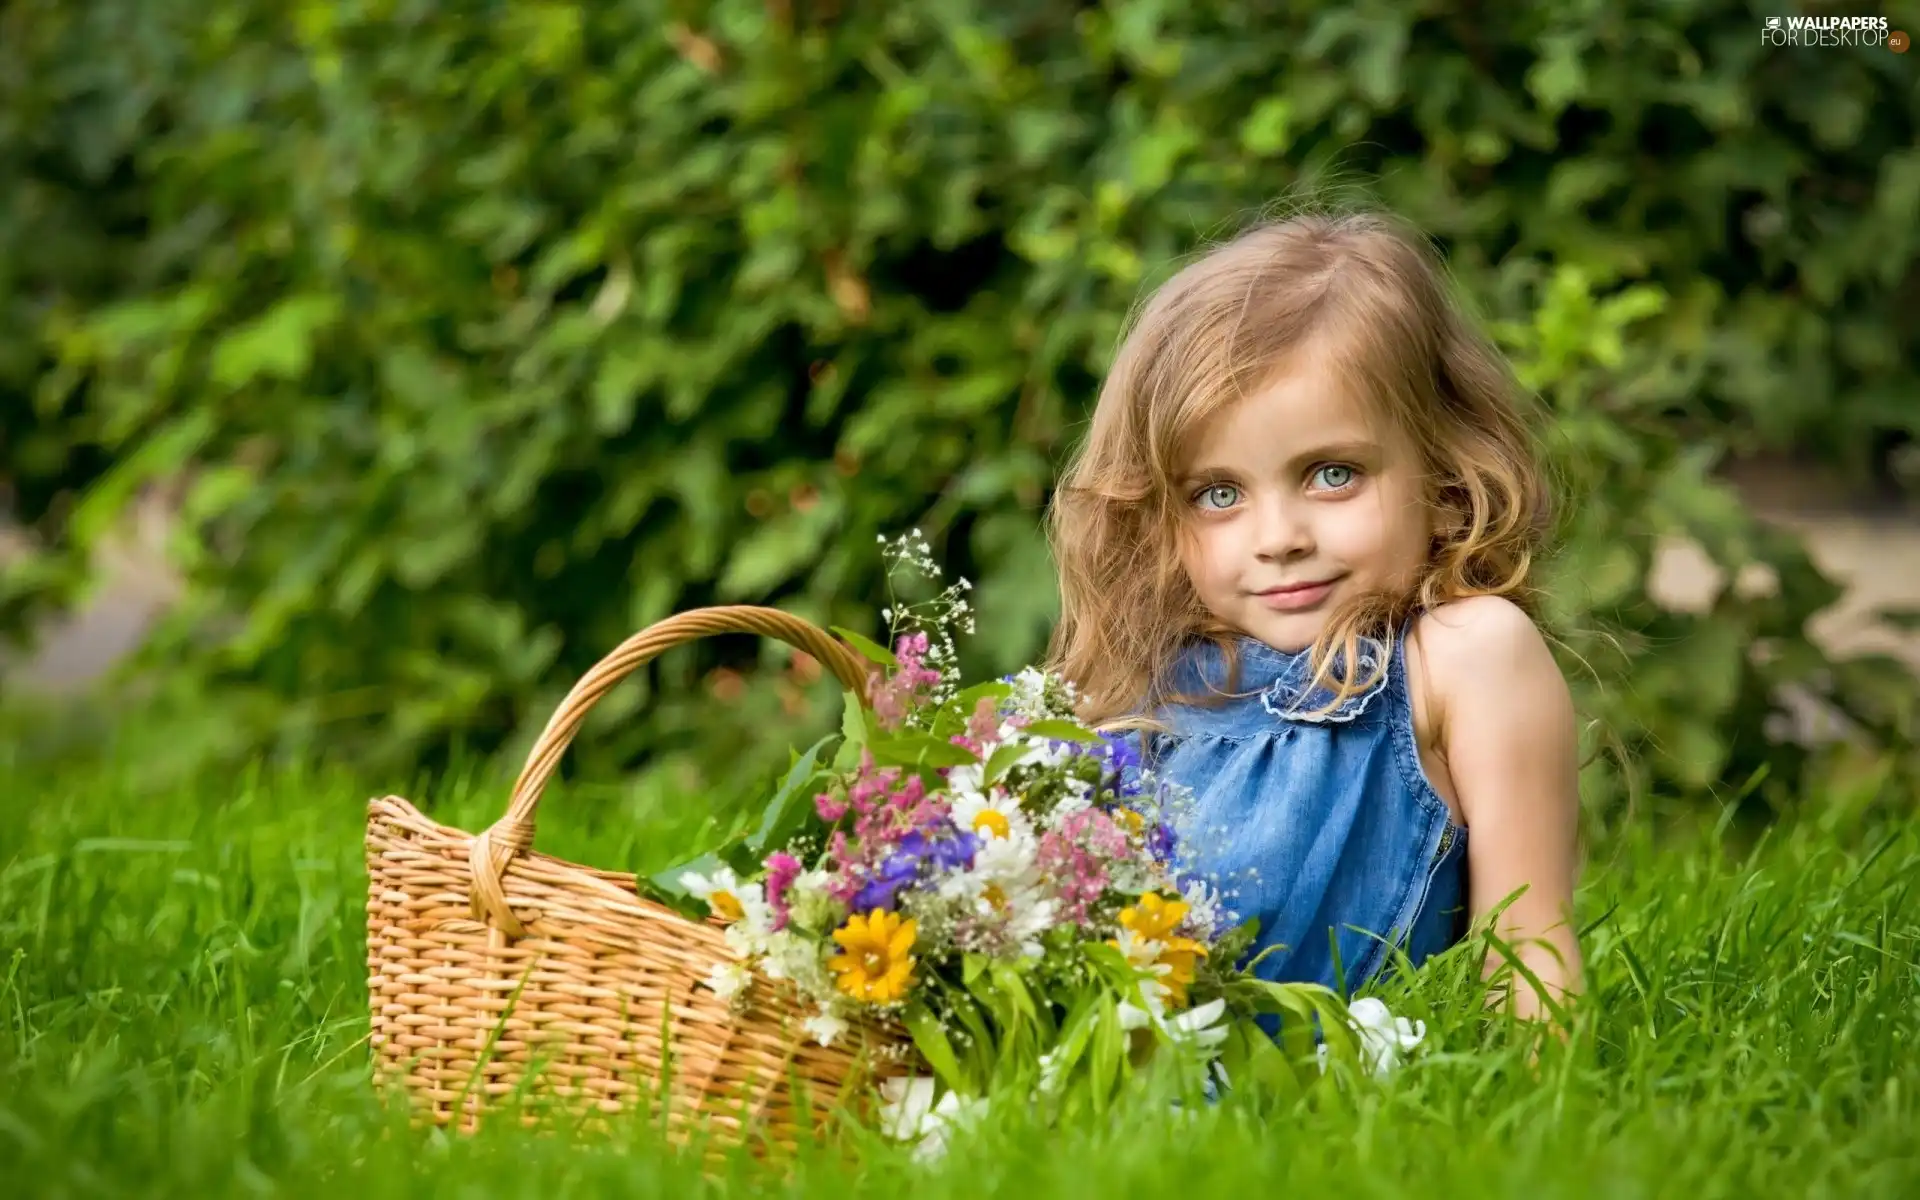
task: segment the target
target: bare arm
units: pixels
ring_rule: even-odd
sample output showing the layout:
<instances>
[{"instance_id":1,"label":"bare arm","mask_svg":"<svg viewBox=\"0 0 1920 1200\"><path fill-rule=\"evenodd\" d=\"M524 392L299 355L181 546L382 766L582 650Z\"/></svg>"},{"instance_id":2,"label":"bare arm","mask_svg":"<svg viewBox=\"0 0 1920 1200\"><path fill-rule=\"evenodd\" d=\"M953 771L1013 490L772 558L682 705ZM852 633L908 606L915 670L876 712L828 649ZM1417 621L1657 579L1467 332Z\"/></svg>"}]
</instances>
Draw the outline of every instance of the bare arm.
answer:
<instances>
[{"instance_id":1,"label":"bare arm","mask_svg":"<svg viewBox=\"0 0 1920 1200\"><path fill-rule=\"evenodd\" d=\"M1420 637L1441 711L1440 739L1453 787L1470 832L1468 840L1469 900L1477 926L1517 891L1525 890L1501 912L1494 929L1557 1000L1582 989L1583 966L1571 904L1578 870L1578 748L1571 692L1543 637L1522 610L1502 598L1478 597L1444 606L1422 622ZM1542 1016L1548 1008L1534 988L1516 973L1511 996L1515 1012L1526 1017Z\"/></svg>"}]
</instances>

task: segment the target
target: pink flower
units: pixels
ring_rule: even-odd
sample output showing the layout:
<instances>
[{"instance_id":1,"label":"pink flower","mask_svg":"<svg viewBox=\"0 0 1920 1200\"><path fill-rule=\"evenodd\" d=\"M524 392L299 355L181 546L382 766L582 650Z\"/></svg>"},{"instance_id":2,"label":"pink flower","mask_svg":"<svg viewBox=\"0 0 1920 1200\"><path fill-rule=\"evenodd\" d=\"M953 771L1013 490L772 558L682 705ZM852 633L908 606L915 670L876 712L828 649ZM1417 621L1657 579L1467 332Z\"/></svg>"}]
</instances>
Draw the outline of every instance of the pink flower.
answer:
<instances>
[{"instance_id":1,"label":"pink flower","mask_svg":"<svg viewBox=\"0 0 1920 1200\"><path fill-rule=\"evenodd\" d=\"M784 852L776 852L765 859L767 871L765 886L767 899L775 915L773 929L777 931L785 927L789 916L786 893L802 870L802 864L793 856Z\"/></svg>"},{"instance_id":2,"label":"pink flower","mask_svg":"<svg viewBox=\"0 0 1920 1200\"><path fill-rule=\"evenodd\" d=\"M900 773L898 768L877 769L870 751L863 751L855 781L848 793L850 802L857 813L866 814L891 790Z\"/></svg>"},{"instance_id":3,"label":"pink flower","mask_svg":"<svg viewBox=\"0 0 1920 1200\"><path fill-rule=\"evenodd\" d=\"M1060 825L1061 832L1100 857L1111 860L1126 856L1129 849L1125 833L1106 811L1095 808L1086 808L1069 815Z\"/></svg>"},{"instance_id":4,"label":"pink flower","mask_svg":"<svg viewBox=\"0 0 1920 1200\"><path fill-rule=\"evenodd\" d=\"M907 710L908 700L899 684L899 675L889 680L877 671L870 675L868 686L868 700L876 720L882 729L891 730L897 728L904 722Z\"/></svg>"},{"instance_id":5,"label":"pink flower","mask_svg":"<svg viewBox=\"0 0 1920 1200\"><path fill-rule=\"evenodd\" d=\"M1041 836L1036 862L1052 884L1064 917L1071 922L1086 926L1093 919L1093 911L1110 884L1109 865L1129 852L1125 834L1107 814L1097 809L1085 809L1068 816L1057 828Z\"/></svg>"},{"instance_id":6,"label":"pink flower","mask_svg":"<svg viewBox=\"0 0 1920 1200\"><path fill-rule=\"evenodd\" d=\"M968 722L968 735L978 743L982 744L997 739L1000 724L997 702L990 696L982 696Z\"/></svg>"},{"instance_id":7,"label":"pink flower","mask_svg":"<svg viewBox=\"0 0 1920 1200\"><path fill-rule=\"evenodd\" d=\"M902 636L896 643L895 656L899 664L898 678L903 678L909 690L921 687L934 687L940 682L941 676L939 672L925 667L923 661L931 643L924 631Z\"/></svg>"},{"instance_id":8,"label":"pink flower","mask_svg":"<svg viewBox=\"0 0 1920 1200\"><path fill-rule=\"evenodd\" d=\"M897 641L895 655L898 665L890 677L876 671L870 675L867 686L868 701L881 727L890 730L902 725L909 711L925 700L924 691L938 686L942 678L941 672L924 666L924 657L930 648L927 636L923 631L901 636Z\"/></svg>"},{"instance_id":9,"label":"pink flower","mask_svg":"<svg viewBox=\"0 0 1920 1200\"><path fill-rule=\"evenodd\" d=\"M863 809L855 824L854 833L868 857L882 855L903 836L912 830L946 820L949 808L943 799L928 794L924 781L917 775L908 778L897 788ZM897 776L898 772L888 771L889 781Z\"/></svg>"},{"instance_id":10,"label":"pink flower","mask_svg":"<svg viewBox=\"0 0 1920 1200\"><path fill-rule=\"evenodd\" d=\"M998 740L1000 720L997 703L990 697L982 697L970 717L965 731L954 735L949 739L952 744L963 746L976 755L983 755L987 746Z\"/></svg>"}]
</instances>

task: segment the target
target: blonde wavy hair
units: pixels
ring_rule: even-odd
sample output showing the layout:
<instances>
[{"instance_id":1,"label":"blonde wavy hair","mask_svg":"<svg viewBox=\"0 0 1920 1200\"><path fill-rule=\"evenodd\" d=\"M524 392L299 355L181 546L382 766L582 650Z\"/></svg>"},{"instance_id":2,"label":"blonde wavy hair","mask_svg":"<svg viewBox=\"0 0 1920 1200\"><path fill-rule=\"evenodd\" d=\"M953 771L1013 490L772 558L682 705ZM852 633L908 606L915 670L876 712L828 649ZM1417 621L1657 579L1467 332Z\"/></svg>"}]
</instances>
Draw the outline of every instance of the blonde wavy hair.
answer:
<instances>
[{"instance_id":1,"label":"blonde wavy hair","mask_svg":"<svg viewBox=\"0 0 1920 1200\"><path fill-rule=\"evenodd\" d=\"M1201 255L1151 295L1134 314L1098 398L1087 435L1064 473L1051 504L1048 532L1060 579L1062 615L1054 634L1048 663L1081 691L1084 720L1107 727L1152 726L1151 711L1174 698L1164 682L1182 647L1195 638L1212 639L1233 659L1234 633L1205 611L1181 564L1179 548L1188 505L1178 486L1181 454L1200 425L1225 406L1267 384L1288 358L1311 348L1327 352L1334 368L1414 445L1436 529L1425 566L1404 593L1355 596L1336 610L1310 652L1315 681L1333 689L1330 708L1375 681L1334 664L1359 664L1361 638L1386 643L1411 614L1471 595L1502 595L1537 613L1530 575L1546 535L1550 507L1547 477L1523 409L1530 399L1495 346L1465 310L1428 239L1393 216L1377 212L1303 213L1259 225Z\"/></svg>"}]
</instances>

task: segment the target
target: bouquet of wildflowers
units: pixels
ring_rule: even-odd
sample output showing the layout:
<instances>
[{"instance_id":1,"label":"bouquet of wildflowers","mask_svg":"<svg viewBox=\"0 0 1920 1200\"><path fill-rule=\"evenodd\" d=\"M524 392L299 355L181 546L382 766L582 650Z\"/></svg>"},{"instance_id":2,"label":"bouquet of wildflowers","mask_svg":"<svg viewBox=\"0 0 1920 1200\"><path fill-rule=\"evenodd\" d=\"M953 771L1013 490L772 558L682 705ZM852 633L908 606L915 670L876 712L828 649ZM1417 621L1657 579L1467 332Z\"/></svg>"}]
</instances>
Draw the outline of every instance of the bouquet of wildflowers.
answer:
<instances>
[{"instance_id":1,"label":"bouquet of wildflowers","mask_svg":"<svg viewBox=\"0 0 1920 1200\"><path fill-rule=\"evenodd\" d=\"M1184 869L1179 831L1190 796L1144 769L1126 741L1080 727L1072 684L1034 669L962 689L953 676L953 631L973 628L964 579L922 604L891 603L892 650L847 631L835 631L875 663L866 697L848 696L838 753L822 767L826 741L799 756L754 834L659 881L728 923L726 937L740 959L718 969L706 985L739 1005L749 1003L756 976L796 992L810 1010L806 1035L829 1045L859 1017L899 1022L935 1076L887 1084L889 1122L910 1135L958 1115L996 1084L1017 1078L1036 1096L1099 1106L1159 1048L1190 1083L1228 1078L1230 1064L1252 1067L1255 1078L1293 1072L1290 1058L1239 1016L1290 1011L1314 1023L1340 1006L1323 988L1265 983L1235 964L1253 938L1253 925L1237 926L1216 885ZM892 571L939 576L917 532L886 549Z\"/></svg>"}]
</instances>

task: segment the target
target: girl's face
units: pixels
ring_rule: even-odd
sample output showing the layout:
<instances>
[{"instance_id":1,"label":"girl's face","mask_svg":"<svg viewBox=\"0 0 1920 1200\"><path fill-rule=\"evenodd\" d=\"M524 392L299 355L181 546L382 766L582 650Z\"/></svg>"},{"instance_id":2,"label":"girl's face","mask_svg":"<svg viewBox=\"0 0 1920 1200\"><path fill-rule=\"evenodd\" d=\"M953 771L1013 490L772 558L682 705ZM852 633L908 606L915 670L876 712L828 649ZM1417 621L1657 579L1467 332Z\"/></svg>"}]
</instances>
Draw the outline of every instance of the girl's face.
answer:
<instances>
[{"instance_id":1,"label":"girl's face","mask_svg":"<svg viewBox=\"0 0 1920 1200\"><path fill-rule=\"evenodd\" d=\"M1204 422L1188 447L1178 484L1185 511L1181 558L1200 599L1217 619L1281 651L1296 652L1311 646L1342 599L1366 591L1410 588L1426 559L1434 530L1413 447L1405 437L1369 420L1366 404L1348 395L1331 372L1308 356L1260 390L1236 401Z\"/></svg>"}]
</instances>

